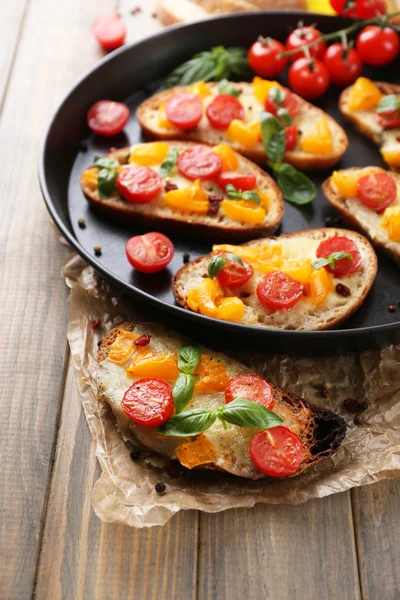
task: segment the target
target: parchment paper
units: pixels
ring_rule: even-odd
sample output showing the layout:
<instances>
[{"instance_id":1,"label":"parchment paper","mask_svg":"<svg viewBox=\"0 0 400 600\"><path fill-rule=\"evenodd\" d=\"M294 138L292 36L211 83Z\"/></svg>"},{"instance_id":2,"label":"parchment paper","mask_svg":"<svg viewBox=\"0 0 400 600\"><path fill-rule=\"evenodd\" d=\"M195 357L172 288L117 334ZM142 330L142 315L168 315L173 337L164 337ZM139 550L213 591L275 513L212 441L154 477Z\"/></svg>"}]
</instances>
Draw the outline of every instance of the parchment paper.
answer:
<instances>
[{"instance_id":1,"label":"parchment paper","mask_svg":"<svg viewBox=\"0 0 400 600\"><path fill-rule=\"evenodd\" d=\"M123 298L76 254L71 254L64 265L63 274L70 289L68 336L82 402L102 471L93 491L93 508L101 520L139 527L162 525L181 509L199 509L210 513L236 507L251 507L257 502L295 504L400 475L400 346L339 357L304 358L285 356L242 355L235 353L234 358L242 361L259 373L318 404L327 406L344 417L349 425L348 433L339 451L332 457L320 463L297 478L273 482L251 481L217 473L173 472L164 459L148 453L135 463L130 457L131 445L123 441L115 426L115 421L109 406L96 400L95 385L97 343L113 328L125 320L155 321L151 316L138 311L130 298ZM354 425L353 417L343 409L343 400L348 397L368 401L369 408L361 415L362 425ZM154 488L159 480L166 484L166 493L158 494ZM90 322L101 318L102 325L94 332ZM321 398L321 383L329 390L329 398Z\"/></svg>"}]
</instances>

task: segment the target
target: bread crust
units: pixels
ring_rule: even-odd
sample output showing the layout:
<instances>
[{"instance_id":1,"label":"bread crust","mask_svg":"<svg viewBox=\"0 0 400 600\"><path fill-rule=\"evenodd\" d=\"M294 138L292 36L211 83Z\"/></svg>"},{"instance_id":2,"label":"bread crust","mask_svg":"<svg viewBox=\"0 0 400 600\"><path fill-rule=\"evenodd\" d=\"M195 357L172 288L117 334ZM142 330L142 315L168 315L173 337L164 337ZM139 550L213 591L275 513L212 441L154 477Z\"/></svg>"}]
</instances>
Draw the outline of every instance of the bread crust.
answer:
<instances>
[{"instance_id":1,"label":"bread crust","mask_svg":"<svg viewBox=\"0 0 400 600\"><path fill-rule=\"evenodd\" d=\"M238 241L242 241L262 235L268 236L274 233L279 226L284 214L284 203L281 191L273 179L257 165L242 156L240 160L246 163L248 170L259 176L271 192L271 201L273 205L273 211L271 206L265 222L257 225L250 225L232 222L228 224L220 223L213 224L212 220L206 221L202 215L192 215L176 212L176 215L169 217L143 212L143 205L136 205L123 200L117 190L109 199L101 200L97 192L94 192L81 178L81 188L86 198L96 209L106 216L126 221L131 221L140 227L149 231L154 230L183 233L205 238L211 238L215 240L226 239ZM130 152L130 147L109 152L106 158L113 158L124 165ZM172 144L180 149L184 149L196 145L191 142L183 142L179 140L170 140Z\"/></svg>"},{"instance_id":2,"label":"bread crust","mask_svg":"<svg viewBox=\"0 0 400 600\"><path fill-rule=\"evenodd\" d=\"M188 132L162 130L151 127L148 121L148 113L158 109L159 105L165 103L169 98L177 93L189 92L192 86L177 86L177 87L165 90L145 100L137 109L136 116L146 136L151 139L162 139L166 140L179 139L200 143L216 144L220 143L219 134L210 129L210 135L204 136L195 129ZM342 157L348 146L348 141L346 133L332 117L320 109L307 102L302 98L295 96L303 105L314 111L318 111L321 116L327 118L338 140L338 151L328 155L309 154L299 151L289 151L285 153L284 160L298 169L303 171L327 168L337 163ZM265 164L266 155L264 150L248 148L223 140L243 156L257 163ZM241 88L252 84L241 82L236 84ZM208 83L211 88L218 84Z\"/></svg>"},{"instance_id":3,"label":"bread crust","mask_svg":"<svg viewBox=\"0 0 400 600\"><path fill-rule=\"evenodd\" d=\"M320 228L322 229L308 230L284 234L270 238L272 240L279 240L286 239L298 236L308 236L318 232L333 235L344 235L357 240L358 244L361 244L367 252L368 258L368 270L366 269L363 294L358 300L350 300L348 305L341 315L329 322L328 327L325 322L321 322L317 327L308 330L313 331L317 331L329 329L335 327L347 319L360 307L368 293L375 279L378 267L377 258L373 249L365 238L357 232L344 229L328 228ZM209 253L183 266L176 274L173 281L173 292L175 300L178 305L188 310L191 310L187 303L187 298L184 291L184 280L189 275L193 265L197 265L203 262L206 264L214 254ZM260 239L243 244L243 246L253 246L258 244L262 244L264 240ZM269 328L268 326L257 322L257 326Z\"/></svg>"}]
</instances>

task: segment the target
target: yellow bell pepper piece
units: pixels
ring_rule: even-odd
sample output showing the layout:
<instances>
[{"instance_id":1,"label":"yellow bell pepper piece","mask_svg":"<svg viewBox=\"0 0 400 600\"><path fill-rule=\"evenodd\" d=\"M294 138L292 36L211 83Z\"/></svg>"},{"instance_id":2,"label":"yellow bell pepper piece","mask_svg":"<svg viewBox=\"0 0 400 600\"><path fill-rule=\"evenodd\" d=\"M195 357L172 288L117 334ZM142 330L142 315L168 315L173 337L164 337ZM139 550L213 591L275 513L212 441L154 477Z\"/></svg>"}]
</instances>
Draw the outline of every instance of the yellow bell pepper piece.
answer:
<instances>
[{"instance_id":1,"label":"yellow bell pepper piece","mask_svg":"<svg viewBox=\"0 0 400 600\"><path fill-rule=\"evenodd\" d=\"M166 353L157 356L150 352L149 352L141 356L139 352L139 356L135 355L132 362L126 370L127 376L132 378L141 377L153 377L165 380L173 380L177 379L178 375L177 356Z\"/></svg>"},{"instance_id":2,"label":"yellow bell pepper piece","mask_svg":"<svg viewBox=\"0 0 400 600\"><path fill-rule=\"evenodd\" d=\"M238 170L239 165L239 161L237 153L229 146L226 144L220 143L222 144L217 145L212 148L212 151L220 157L222 162L222 171L234 171Z\"/></svg>"},{"instance_id":3,"label":"yellow bell pepper piece","mask_svg":"<svg viewBox=\"0 0 400 600\"><path fill-rule=\"evenodd\" d=\"M166 158L169 150L169 144L165 142L149 142L151 143L140 144L132 149L129 159L129 163L135 162L143 166L147 166L159 164Z\"/></svg>"},{"instance_id":4,"label":"yellow bell pepper piece","mask_svg":"<svg viewBox=\"0 0 400 600\"><path fill-rule=\"evenodd\" d=\"M382 218L381 222L381 226L387 230L389 239L393 241L400 242L400 206L393 206L385 209Z\"/></svg>"},{"instance_id":5,"label":"yellow bell pepper piece","mask_svg":"<svg viewBox=\"0 0 400 600\"><path fill-rule=\"evenodd\" d=\"M158 125L160 128L173 130L177 128L171 123L167 117L166 111L165 104L160 104L158 111Z\"/></svg>"},{"instance_id":6,"label":"yellow bell pepper piece","mask_svg":"<svg viewBox=\"0 0 400 600\"><path fill-rule=\"evenodd\" d=\"M282 246L278 244L264 244L260 246L253 247L249 246L239 246L227 244L213 245L213 252L216 253L221 252L232 253L249 262L258 270L264 273L268 272L268 270L274 270L281 267L283 260L282 258L283 254Z\"/></svg>"},{"instance_id":7,"label":"yellow bell pepper piece","mask_svg":"<svg viewBox=\"0 0 400 600\"><path fill-rule=\"evenodd\" d=\"M178 447L177 452L177 457L182 465L187 468L190 469L200 465L212 463L217 460L217 455L213 445L204 434L200 434L195 441L185 443Z\"/></svg>"},{"instance_id":8,"label":"yellow bell pepper piece","mask_svg":"<svg viewBox=\"0 0 400 600\"><path fill-rule=\"evenodd\" d=\"M81 181L83 185L88 186L91 190L95 191L97 190L99 169L94 167L89 169L85 170L81 177Z\"/></svg>"},{"instance_id":9,"label":"yellow bell pepper piece","mask_svg":"<svg viewBox=\"0 0 400 600\"><path fill-rule=\"evenodd\" d=\"M400 168L400 149L398 150L385 150L383 147L380 151L382 156L384 160L389 166L397 168Z\"/></svg>"},{"instance_id":10,"label":"yellow bell pepper piece","mask_svg":"<svg viewBox=\"0 0 400 600\"><path fill-rule=\"evenodd\" d=\"M238 143L247 148L251 147L257 144L259 140L260 132L260 125L259 121L247 124L240 120L235 119L230 122L227 132L227 136L230 140Z\"/></svg>"},{"instance_id":11,"label":"yellow bell pepper piece","mask_svg":"<svg viewBox=\"0 0 400 600\"><path fill-rule=\"evenodd\" d=\"M201 186L201 182L197 178L190 187L170 191L165 194L165 201L169 207L188 213L207 214L209 206L208 196Z\"/></svg>"},{"instance_id":12,"label":"yellow bell pepper piece","mask_svg":"<svg viewBox=\"0 0 400 600\"><path fill-rule=\"evenodd\" d=\"M376 85L369 79L364 77L359 77L353 85L349 93L347 109L351 111L371 109L377 105L383 96L383 95Z\"/></svg>"},{"instance_id":13,"label":"yellow bell pepper piece","mask_svg":"<svg viewBox=\"0 0 400 600\"><path fill-rule=\"evenodd\" d=\"M324 117L317 121L315 125L316 133L302 138L301 142L301 146L304 152L314 154L330 154L333 150L333 137L329 127L327 119Z\"/></svg>"},{"instance_id":14,"label":"yellow bell pepper piece","mask_svg":"<svg viewBox=\"0 0 400 600\"><path fill-rule=\"evenodd\" d=\"M357 184L360 178L378 172L383 172L383 169L376 167L371 167L360 170L352 170L334 171L332 174L332 182L337 189L340 195L346 198L353 198L357 196Z\"/></svg>"},{"instance_id":15,"label":"yellow bell pepper piece","mask_svg":"<svg viewBox=\"0 0 400 600\"><path fill-rule=\"evenodd\" d=\"M266 99L269 94L270 90L274 87L282 87L278 82L274 81L265 80L257 76L253 77L253 93L256 98L260 103L264 104Z\"/></svg>"},{"instance_id":16,"label":"yellow bell pepper piece","mask_svg":"<svg viewBox=\"0 0 400 600\"><path fill-rule=\"evenodd\" d=\"M200 361L193 375L200 376L195 385L195 391L224 391L229 381L225 367L223 363L216 360L207 355L203 354Z\"/></svg>"},{"instance_id":17,"label":"yellow bell pepper piece","mask_svg":"<svg viewBox=\"0 0 400 600\"><path fill-rule=\"evenodd\" d=\"M187 301L189 308L206 316L212 317L223 320L234 322L240 321L245 312L245 307L242 301L236 297L229 297L225 298L218 282L209 278L205 278L199 285L188 293Z\"/></svg>"},{"instance_id":18,"label":"yellow bell pepper piece","mask_svg":"<svg viewBox=\"0 0 400 600\"><path fill-rule=\"evenodd\" d=\"M300 283L305 284L309 282L313 271L311 259L300 259L296 260L286 260L279 269L294 279L300 282Z\"/></svg>"},{"instance_id":19,"label":"yellow bell pepper piece","mask_svg":"<svg viewBox=\"0 0 400 600\"><path fill-rule=\"evenodd\" d=\"M250 201L242 200L223 200L221 203L222 210L227 217L238 222L252 224L259 224L264 222L266 215L265 209Z\"/></svg>"},{"instance_id":20,"label":"yellow bell pepper piece","mask_svg":"<svg viewBox=\"0 0 400 600\"><path fill-rule=\"evenodd\" d=\"M261 206L264 208L268 211L269 206L270 202L270 197L264 193L259 190L256 190L261 200Z\"/></svg>"},{"instance_id":21,"label":"yellow bell pepper piece","mask_svg":"<svg viewBox=\"0 0 400 600\"><path fill-rule=\"evenodd\" d=\"M111 347L107 359L118 364L125 362L131 355L134 349L139 348L134 346L134 342L139 336L133 332L127 331L121 328L118 333L117 337Z\"/></svg>"},{"instance_id":22,"label":"yellow bell pepper piece","mask_svg":"<svg viewBox=\"0 0 400 600\"><path fill-rule=\"evenodd\" d=\"M315 271L311 275L309 285L310 296L313 303L317 306L321 306L325 301L327 297L333 288L333 279L331 275L324 267Z\"/></svg>"},{"instance_id":23,"label":"yellow bell pepper piece","mask_svg":"<svg viewBox=\"0 0 400 600\"><path fill-rule=\"evenodd\" d=\"M203 81L199 81L192 85L191 90L190 88L191 93L195 94L202 98L212 95L212 91L207 83Z\"/></svg>"}]
</instances>

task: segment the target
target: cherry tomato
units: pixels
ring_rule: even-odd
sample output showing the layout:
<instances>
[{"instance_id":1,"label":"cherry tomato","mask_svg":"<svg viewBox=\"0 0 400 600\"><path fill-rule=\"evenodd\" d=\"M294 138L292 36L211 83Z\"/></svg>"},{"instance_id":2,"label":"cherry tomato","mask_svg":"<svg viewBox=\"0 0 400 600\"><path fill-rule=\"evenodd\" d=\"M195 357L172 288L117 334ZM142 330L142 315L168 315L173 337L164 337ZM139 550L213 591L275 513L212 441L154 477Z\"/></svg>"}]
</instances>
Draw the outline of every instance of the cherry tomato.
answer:
<instances>
[{"instance_id":1,"label":"cherry tomato","mask_svg":"<svg viewBox=\"0 0 400 600\"><path fill-rule=\"evenodd\" d=\"M339 86L347 86L353 83L361 74L363 64L360 56L356 50L352 48L346 51L342 43L335 43L328 47L324 56L323 61L329 71L332 82Z\"/></svg>"},{"instance_id":2,"label":"cherry tomato","mask_svg":"<svg viewBox=\"0 0 400 600\"><path fill-rule=\"evenodd\" d=\"M333 9L340 15L360 19L369 19L386 13L386 6L384 0L356 0L349 9L345 6L349 4L348 0L330 0L330 3Z\"/></svg>"},{"instance_id":3,"label":"cherry tomato","mask_svg":"<svg viewBox=\"0 0 400 600\"><path fill-rule=\"evenodd\" d=\"M124 128L129 119L130 113L128 106L122 103L106 100L102 100L95 103L89 110L87 114L87 123L91 130L95 132L96 134L104 136L113 136L121 132Z\"/></svg>"},{"instance_id":4,"label":"cherry tomato","mask_svg":"<svg viewBox=\"0 0 400 600\"><path fill-rule=\"evenodd\" d=\"M296 472L303 458L303 447L300 438L293 432L285 426L278 426L258 433L253 437L250 447L250 457L254 464L265 474L271 477L284 477L292 475Z\"/></svg>"},{"instance_id":5,"label":"cherry tomato","mask_svg":"<svg viewBox=\"0 0 400 600\"><path fill-rule=\"evenodd\" d=\"M200 97L198 95L189 93L182 93L171 97L165 104L166 113L168 120L181 130L188 130L193 128L200 122L202 115L202 105Z\"/></svg>"},{"instance_id":6,"label":"cherry tomato","mask_svg":"<svg viewBox=\"0 0 400 600\"><path fill-rule=\"evenodd\" d=\"M228 184L232 184L238 190L245 191L254 190L256 186L256 175L248 173L242 173L235 171L225 171L220 174L218 178L218 183L224 190Z\"/></svg>"},{"instance_id":7,"label":"cherry tomato","mask_svg":"<svg viewBox=\"0 0 400 600\"><path fill-rule=\"evenodd\" d=\"M129 261L134 268L143 273L155 273L165 268L172 260L174 253L174 248L173 244L169 238L162 234L157 232L150 232L143 235L135 236L129 239L126 245L126 254Z\"/></svg>"},{"instance_id":8,"label":"cherry tomato","mask_svg":"<svg viewBox=\"0 0 400 600\"><path fill-rule=\"evenodd\" d=\"M263 405L271 411L275 404L271 387L261 376L249 374L250 375L241 375L230 379L225 391L225 400L227 404L237 398L243 398Z\"/></svg>"},{"instance_id":9,"label":"cherry tomato","mask_svg":"<svg viewBox=\"0 0 400 600\"><path fill-rule=\"evenodd\" d=\"M119 173L116 182L118 190L125 200L132 203L147 203L159 194L163 185L161 177L152 169L146 166L134 167L136 166L125 166Z\"/></svg>"},{"instance_id":10,"label":"cherry tomato","mask_svg":"<svg viewBox=\"0 0 400 600\"><path fill-rule=\"evenodd\" d=\"M303 287L301 283L295 280L288 275L280 271L270 271L259 283L256 290L258 298L263 305L272 310L287 309L295 305L303 295Z\"/></svg>"},{"instance_id":11,"label":"cherry tomato","mask_svg":"<svg viewBox=\"0 0 400 600\"><path fill-rule=\"evenodd\" d=\"M299 99L288 89L284 88L284 98L281 104L278 106L271 93L267 97L265 103L265 110L276 116L279 108L284 108L289 114L293 119L300 113L301 109L301 103Z\"/></svg>"},{"instance_id":12,"label":"cherry tomato","mask_svg":"<svg viewBox=\"0 0 400 600\"><path fill-rule=\"evenodd\" d=\"M391 27L381 27L376 25L372 25L364 28L359 34L356 41L356 48L360 55L363 61L370 65L377 66L381 66L392 62L396 57L399 51L400 43L398 34Z\"/></svg>"},{"instance_id":13,"label":"cherry tomato","mask_svg":"<svg viewBox=\"0 0 400 600\"><path fill-rule=\"evenodd\" d=\"M285 46L278 41L268 37L264 39L261 35L258 40L250 48L248 54L249 63L252 70L261 76L267 78L273 78L280 74L285 68L288 61L288 57L279 57L279 54L286 51Z\"/></svg>"},{"instance_id":14,"label":"cherry tomato","mask_svg":"<svg viewBox=\"0 0 400 600\"><path fill-rule=\"evenodd\" d=\"M217 129L223 130L228 128L231 122L235 119L244 120L244 108L238 99L233 96L225 94L221 94L216 96L212 102L208 106L206 110L206 114L211 126Z\"/></svg>"},{"instance_id":15,"label":"cherry tomato","mask_svg":"<svg viewBox=\"0 0 400 600\"><path fill-rule=\"evenodd\" d=\"M288 74L289 83L294 92L307 99L317 98L325 93L329 86L330 78L329 72L325 64L318 59L310 60L306 58L300 58L290 66Z\"/></svg>"},{"instance_id":16,"label":"cherry tomato","mask_svg":"<svg viewBox=\"0 0 400 600\"><path fill-rule=\"evenodd\" d=\"M345 236L333 236L321 242L318 247L316 254L318 258L327 258L332 254L336 252L344 252L351 255L353 259L345 258L335 261L333 270L329 265L324 266L327 270L336 277L347 276L352 274L358 270L361 264L361 255L355 243Z\"/></svg>"},{"instance_id":17,"label":"cherry tomato","mask_svg":"<svg viewBox=\"0 0 400 600\"><path fill-rule=\"evenodd\" d=\"M130 386L125 393L121 403L121 407L125 414L136 423L145 427L157 427L163 424L173 415L174 409L174 403L171 388L167 382L157 379L144 378L138 380Z\"/></svg>"},{"instance_id":18,"label":"cherry tomato","mask_svg":"<svg viewBox=\"0 0 400 600\"><path fill-rule=\"evenodd\" d=\"M222 163L221 158L214 153L210 148L204 145L197 145L182 151L178 158L178 169L182 175L192 180L198 179L203 180L213 179L217 177L221 171L222 167Z\"/></svg>"},{"instance_id":19,"label":"cherry tomato","mask_svg":"<svg viewBox=\"0 0 400 600\"><path fill-rule=\"evenodd\" d=\"M298 139L298 128L297 126L293 124L285 128L286 146L286 151L290 151L294 149L297 143Z\"/></svg>"},{"instance_id":20,"label":"cherry tomato","mask_svg":"<svg viewBox=\"0 0 400 600\"><path fill-rule=\"evenodd\" d=\"M391 109L393 110L388 110L384 112L380 112L377 116L378 122L384 129L396 128L400 127L400 109Z\"/></svg>"},{"instance_id":21,"label":"cherry tomato","mask_svg":"<svg viewBox=\"0 0 400 600\"><path fill-rule=\"evenodd\" d=\"M238 263L227 258L225 265L217 276L218 283L223 287L235 288L243 285L249 281L254 274L254 270L251 264L243 259L243 266Z\"/></svg>"},{"instance_id":22,"label":"cherry tomato","mask_svg":"<svg viewBox=\"0 0 400 600\"><path fill-rule=\"evenodd\" d=\"M104 49L111 50L118 48L124 43L126 35L126 28L120 16L116 14L111 15L107 15L97 18L91 25L92 32L99 43Z\"/></svg>"},{"instance_id":23,"label":"cherry tomato","mask_svg":"<svg viewBox=\"0 0 400 600\"><path fill-rule=\"evenodd\" d=\"M303 26L295 29L288 37L286 41L286 49L289 51L295 50L305 45L320 39L322 35L317 29L311 26ZM321 58L325 52L326 46L325 42L321 40L322 41L309 48L310 56L317 58ZM304 51L300 51L290 56L292 61L296 61L297 59L305 57Z\"/></svg>"},{"instance_id":24,"label":"cherry tomato","mask_svg":"<svg viewBox=\"0 0 400 600\"><path fill-rule=\"evenodd\" d=\"M396 199L397 193L397 187L393 177L392 177L386 173L377 173L362 177L357 184L357 196L364 205L378 213L382 212Z\"/></svg>"}]
</instances>

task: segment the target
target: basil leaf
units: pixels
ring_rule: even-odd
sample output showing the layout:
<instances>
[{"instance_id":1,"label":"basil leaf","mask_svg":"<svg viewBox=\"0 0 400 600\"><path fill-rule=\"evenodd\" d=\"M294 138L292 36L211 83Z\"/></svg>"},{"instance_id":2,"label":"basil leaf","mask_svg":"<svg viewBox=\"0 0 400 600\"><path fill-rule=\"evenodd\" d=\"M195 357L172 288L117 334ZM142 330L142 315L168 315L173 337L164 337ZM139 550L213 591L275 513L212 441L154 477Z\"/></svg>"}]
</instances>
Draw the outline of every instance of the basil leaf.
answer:
<instances>
[{"instance_id":1,"label":"basil leaf","mask_svg":"<svg viewBox=\"0 0 400 600\"><path fill-rule=\"evenodd\" d=\"M286 146L286 136L283 128L273 135L269 142L268 147L268 157L274 162L281 162L285 152Z\"/></svg>"},{"instance_id":2,"label":"basil leaf","mask_svg":"<svg viewBox=\"0 0 400 600\"><path fill-rule=\"evenodd\" d=\"M172 169L176 166L178 157L180 152L175 147L171 147L168 152L167 157L161 164L159 174L162 178L166 177L171 173Z\"/></svg>"},{"instance_id":3,"label":"basil leaf","mask_svg":"<svg viewBox=\"0 0 400 600\"><path fill-rule=\"evenodd\" d=\"M273 101L277 107L281 106L286 96L285 91L280 87L276 86L271 89L269 93L269 96Z\"/></svg>"},{"instance_id":4,"label":"basil leaf","mask_svg":"<svg viewBox=\"0 0 400 600\"><path fill-rule=\"evenodd\" d=\"M391 95L384 96L377 105L376 110L378 113L390 111L400 110L400 98L395 94L389 94Z\"/></svg>"},{"instance_id":5,"label":"basil leaf","mask_svg":"<svg viewBox=\"0 0 400 600\"><path fill-rule=\"evenodd\" d=\"M97 184L99 195L101 199L109 198L116 189L117 169L119 163L115 159L103 158L95 156L93 162L93 166L99 169Z\"/></svg>"},{"instance_id":6,"label":"basil leaf","mask_svg":"<svg viewBox=\"0 0 400 600\"><path fill-rule=\"evenodd\" d=\"M232 424L244 427L266 429L280 425L284 421L277 414L269 410L263 405L241 398L236 399L222 407L217 411L218 417Z\"/></svg>"},{"instance_id":7,"label":"basil leaf","mask_svg":"<svg viewBox=\"0 0 400 600\"><path fill-rule=\"evenodd\" d=\"M241 258L238 256L234 254L227 254L226 257L227 258L232 261L237 263L244 267L244 264Z\"/></svg>"},{"instance_id":8,"label":"basil leaf","mask_svg":"<svg viewBox=\"0 0 400 600\"><path fill-rule=\"evenodd\" d=\"M236 189L236 187L232 184L227 184L226 189L226 194L228 199L242 199L243 195L241 191Z\"/></svg>"},{"instance_id":9,"label":"basil leaf","mask_svg":"<svg viewBox=\"0 0 400 600\"><path fill-rule=\"evenodd\" d=\"M178 351L178 369L186 374L192 374L195 370L199 363L201 359L201 352L199 348L195 346L187 345L182 345Z\"/></svg>"},{"instance_id":10,"label":"basil leaf","mask_svg":"<svg viewBox=\"0 0 400 600\"><path fill-rule=\"evenodd\" d=\"M277 182L286 200L292 203L300 206L308 204L316 197L317 191L312 181L303 173L296 170L293 166L286 163L283 163L279 168Z\"/></svg>"},{"instance_id":11,"label":"basil leaf","mask_svg":"<svg viewBox=\"0 0 400 600\"><path fill-rule=\"evenodd\" d=\"M226 262L226 256L222 254L218 254L213 256L208 266L208 274L211 279L215 278L221 271L224 267Z\"/></svg>"},{"instance_id":12,"label":"basil leaf","mask_svg":"<svg viewBox=\"0 0 400 600\"><path fill-rule=\"evenodd\" d=\"M246 191L242 193L242 197L245 201L246 200L259 204L261 203L261 200L259 195L256 191L252 190L254 191Z\"/></svg>"},{"instance_id":13,"label":"basil leaf","mask_svg":"<svg viewBox=\"0 0 400 600\"><path fill-rule=\"evenodd\" d=\"M203 432L211 427L214 423L217 417L216 412L203 409L194 409L181 413L171 418L158 428L153 431L168 436L181 437L193 436Z\"/></svg>"},{"instance_id":14,"label":"basil leaf","mask_svg":"<svg viewBox=\"0 0 400 600\"><path fill-rule=\"evenodd\" d=\"M313 269L319 269L324 267L328 265L334 270L336 260L337 261L346 258L353 260L353 256L351 254L344 252L333 252L329 257L323 258L324 257L318 258L312 262Z\"/></svg>"},{"instance_id":15,"label":"basil leaf","mask_svg":"<svg viewBox=\"0 0 400 600\"><path fill-rule=\"evenodd\" d=\"M293 119L292 118L286 109L282 107L278 109L277 114L278 118L286 125L288 126L292 124L293 123Z\"/></svg>"},{"instance_id":16,"label":"basil leaf","mask_svg":"<svg viewBox=\"0 0 400 600\"><path fill-rule=\"evenodd\" d=\"M116 169L119 165L118 161L114 159L107 158L95 156L93 162L93 166L98 168L100 169L104 168L109 170Z\"/></svg>"},{"instance_id":17,"label":"basil leaf","mask_svg":"<svg viewBox=\"0 0 400 600\"><path fill-rule=\"evenodd\" d=\"M218 85L218 89L220 94L230 95L235 97L239 97L240 93L237 88L226 79L224 79L220 81Z\"/></svg>"},{"instance_id":18,"label":"basil leaf","mask_svg":"<svg viewBox=\"0 0 400 600\"><path fill-rule=\"evenodd\" d=\"M176 382L173 389L173 394L175 409L176 414L179 414L187 405L190 401L193 395L194 389L194 377L190 374L184 373L180 373Z\"/></svg>"},{"instance_id":19,"label":"basil leaf","mask_svg":"<svg viewBox=\"0 0 400 600\"><path fill-rule=\"evenodd\" d=\"M261 127L261 131L264 148L268 158L269 158L269 147L271 139L280 131L284 131L282 125L276 117L270 113L263 111L260 117ZM272 157L271 160L275 160Z\"/></svg>"}]
</instances>

